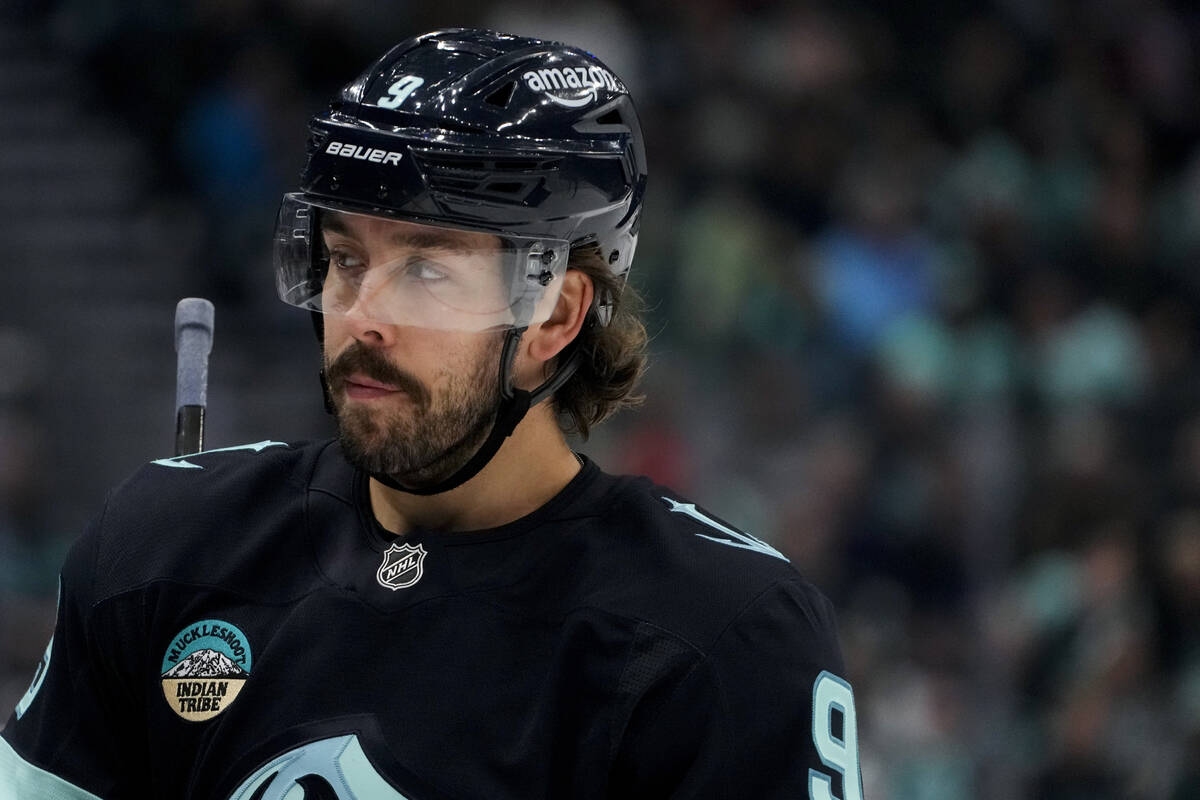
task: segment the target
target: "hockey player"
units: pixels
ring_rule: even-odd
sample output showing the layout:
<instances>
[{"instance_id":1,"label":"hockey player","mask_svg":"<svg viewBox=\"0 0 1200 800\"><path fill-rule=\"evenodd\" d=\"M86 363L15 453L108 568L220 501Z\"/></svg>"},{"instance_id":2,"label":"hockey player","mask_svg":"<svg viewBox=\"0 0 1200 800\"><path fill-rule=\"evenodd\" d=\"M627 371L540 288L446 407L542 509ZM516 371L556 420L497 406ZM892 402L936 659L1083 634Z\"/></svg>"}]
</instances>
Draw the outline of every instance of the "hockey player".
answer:
<instances>
[{"instance_id":1,"label":"hockey player","mask_svg":"<svg viewBox=\"0 0 1200 800\"><path fill-rule=\"evenodd\" d=\"M32 685L11 716L0 739L0 799L159 798L257 800L481 798L860 798L856 714L828 603L774 548L645 478L612 476L568 447L562 428L586 430L627 401L643 364L645 335L624 283L636 242L647 172L639 125L625 86L591 54L559 44L475 30L447 30L409 39L379 58L314 120L300 190L283 198L274 244L281 299L311 312L324 353L323 383L340 432L337 441L293 445L271 441L152 462L114 492L63 568L56 632Z\"/></svg>"}]
</instances>

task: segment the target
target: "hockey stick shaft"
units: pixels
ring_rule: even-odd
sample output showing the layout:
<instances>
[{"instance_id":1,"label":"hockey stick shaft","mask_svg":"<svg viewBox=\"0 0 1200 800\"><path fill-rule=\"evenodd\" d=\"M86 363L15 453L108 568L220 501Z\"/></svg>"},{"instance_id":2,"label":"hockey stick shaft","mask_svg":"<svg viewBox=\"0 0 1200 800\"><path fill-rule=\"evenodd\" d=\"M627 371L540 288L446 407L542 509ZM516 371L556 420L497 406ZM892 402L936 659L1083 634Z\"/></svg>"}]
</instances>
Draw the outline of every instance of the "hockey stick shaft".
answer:
<instances>
[{"instance_id":1,"label":"hockey stick shaft","mask_svg":"<svg viewBox=\"0 0 1200 800\"><path fill-rule=\"evenodd\" d=\"M176 428L175 455L185 455L203 450L208 370L208 360L212 345L215 310L211 302L201 298L184 298L177 304L175 318L175 346L177 355L176 410Z\"/></svg>"}]
</instances>

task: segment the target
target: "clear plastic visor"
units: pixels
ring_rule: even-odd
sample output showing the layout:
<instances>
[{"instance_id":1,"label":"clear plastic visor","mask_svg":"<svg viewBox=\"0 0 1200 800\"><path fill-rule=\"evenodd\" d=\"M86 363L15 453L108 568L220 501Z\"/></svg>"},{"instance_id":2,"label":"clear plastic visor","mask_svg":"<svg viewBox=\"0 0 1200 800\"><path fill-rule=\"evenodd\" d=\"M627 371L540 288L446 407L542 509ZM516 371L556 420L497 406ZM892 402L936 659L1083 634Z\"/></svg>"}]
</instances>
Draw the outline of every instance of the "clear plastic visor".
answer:
<instances>
[{"instance_id":1,"label":"clear plastic visor","mask_svg":"<svg viewBox=\"0 0 1200 800\"><path fill-rule=\"evenodd\" d=\"M569 244L565 241L496 235L413 223L391 218L351 212L310 202L298 194L287 194L281 205L273 247L278 294L285 303L320 313L421 328L468 331L527 326L548 319L557 300L568 261Z\"/></svg>"}]
</instances>

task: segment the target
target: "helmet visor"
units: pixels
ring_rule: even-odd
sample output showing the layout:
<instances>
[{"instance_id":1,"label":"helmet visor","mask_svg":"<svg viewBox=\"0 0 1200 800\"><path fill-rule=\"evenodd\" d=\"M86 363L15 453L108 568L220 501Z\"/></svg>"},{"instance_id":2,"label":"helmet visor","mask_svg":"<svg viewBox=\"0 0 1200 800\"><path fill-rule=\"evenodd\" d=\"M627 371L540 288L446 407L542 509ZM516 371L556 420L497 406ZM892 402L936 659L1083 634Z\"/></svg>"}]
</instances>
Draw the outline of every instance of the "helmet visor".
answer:
<instances>
[{"instance_id":1,"label":"helmet visor","mask_svg":"<svg viewBox=\"0 0 1200 800\"><path fill-rule=\"evenodd\" d=\"M311 202L299 194L287 194L281 204L274 241L274 258L278 294L285 303L314 311L390 324L436 329L471 331L525 326L547 320L557 300L567 266L569 243L558 240L505 236L421 224L342 209L332 205Z\"/></svg>"}]
</instances>

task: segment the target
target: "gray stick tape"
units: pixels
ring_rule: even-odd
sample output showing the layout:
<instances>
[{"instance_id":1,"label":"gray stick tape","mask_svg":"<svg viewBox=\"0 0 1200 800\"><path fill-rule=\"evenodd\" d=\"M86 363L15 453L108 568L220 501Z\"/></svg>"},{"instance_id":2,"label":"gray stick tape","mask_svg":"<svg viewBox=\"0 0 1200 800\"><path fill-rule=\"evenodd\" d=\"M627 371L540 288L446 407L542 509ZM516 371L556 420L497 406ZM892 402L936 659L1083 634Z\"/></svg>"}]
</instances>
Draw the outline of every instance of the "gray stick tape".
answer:
<instances>
[{"instance_id":1,"label":"gray stick tape","mask_svg":"<svg viewBox=\"0 0 1200 800\"><path fill-rule=\"evenodd\" d=\"M186 406L205 406L208 374L208 360L212 346L215 311L212 302L201 298L183 298L177 305L175 319L175 346L177 354L177 380L176 409Z\"/></svg>"}]
</instances>

